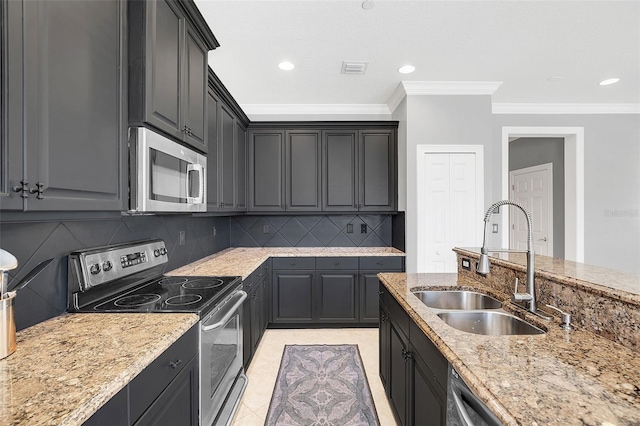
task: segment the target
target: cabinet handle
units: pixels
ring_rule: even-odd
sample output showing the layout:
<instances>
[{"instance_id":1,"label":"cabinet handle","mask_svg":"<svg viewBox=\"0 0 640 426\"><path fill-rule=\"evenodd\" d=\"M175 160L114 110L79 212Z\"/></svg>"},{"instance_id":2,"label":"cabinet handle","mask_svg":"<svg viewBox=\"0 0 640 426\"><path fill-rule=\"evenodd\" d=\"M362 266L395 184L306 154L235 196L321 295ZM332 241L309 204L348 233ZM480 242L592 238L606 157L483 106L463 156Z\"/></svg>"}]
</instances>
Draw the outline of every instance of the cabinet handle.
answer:
<instances>
[{"instance_id":1,"label":"cabinet handle","mask_svg":"<svg viewBox=\"0 0 640 426\"><path fill-rule=\"evenodd\" d=\"M296 265L296 262L290 262L289 264L292 266Z\"/></svg>"},{"instance_id":2,"label":"cabinet handle","mask_svg":"<svg viewBox=\"0 0 640 426\"><path fill-rule=\"evenodd\" d=\"M336 266L340 265L340 262L334 262L333 264Z\"/></svg>"},{"instance_id":3,"label":"cabinet handle","mask_svg":"<svg viewBox=\"0 0 640 426\"><path fill-rule=\"evenodd\" d=\"M25 180L21 180L20 182L21 186L15 186L12 191L19 193L21 192L20 196L25 199L29 197L29 190L28 186L29 182Z\"/></svg>"},{"instance_id":4,"label":"cabinet handle","mask_svg":"<svg viewBox=\"0 0 640 426\"><path fill-rule=\"evenodd\" d=\"M40 200L44 199L43 192L44 183L38 182L36 184L36 188L32 188L28 191L32 194L37 194L36 198Z\"/></svg>"},{"instance_id":5,"label":"cabinet handle","mask_svg":"<svg viewBox=\"0 0 640 426\"><path fill-rule=\"evenodd\" d=\"M379 291L381 290L378 291L379 295L383 295L384 293L384 291Z\"/></svg>"},{"instance_id":6,"label":"cabinet handle","mask_svg":"<svg viewBox=\"0 0 640 426\"><path fill-rule=\"evenodd\" d=\"M177 361L171 361L169 364L170 368L175 369L182 363L182 360L180 359L175 360Z\"/></svg>"}]
</instances>

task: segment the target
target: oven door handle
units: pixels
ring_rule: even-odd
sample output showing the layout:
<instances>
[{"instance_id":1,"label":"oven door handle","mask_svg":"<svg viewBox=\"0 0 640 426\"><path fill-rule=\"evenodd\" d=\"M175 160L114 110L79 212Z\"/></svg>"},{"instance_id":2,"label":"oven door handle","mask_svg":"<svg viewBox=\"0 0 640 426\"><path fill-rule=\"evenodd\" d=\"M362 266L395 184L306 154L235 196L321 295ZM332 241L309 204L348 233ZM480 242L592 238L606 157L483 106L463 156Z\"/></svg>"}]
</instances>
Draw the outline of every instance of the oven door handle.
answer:
<instances>
[{"instance_id":1,"label":"oven door handle","mask_svg":"<svg viewBox=\"0 0 640 426\"><path fill-rule=\"evenodd\" d=\"M239 290L225 305L224 307L233 303L233 304L230 308L219 311L214 314L214 315L208 319L215 322L212 324L202 324L202 331L207 332L213 330L222 326L234 315L238 308L242 305L244 301L247 297L247 293L243 290ZM236 298L235 302L232 301Z\"/></svg>"}]
</instances>

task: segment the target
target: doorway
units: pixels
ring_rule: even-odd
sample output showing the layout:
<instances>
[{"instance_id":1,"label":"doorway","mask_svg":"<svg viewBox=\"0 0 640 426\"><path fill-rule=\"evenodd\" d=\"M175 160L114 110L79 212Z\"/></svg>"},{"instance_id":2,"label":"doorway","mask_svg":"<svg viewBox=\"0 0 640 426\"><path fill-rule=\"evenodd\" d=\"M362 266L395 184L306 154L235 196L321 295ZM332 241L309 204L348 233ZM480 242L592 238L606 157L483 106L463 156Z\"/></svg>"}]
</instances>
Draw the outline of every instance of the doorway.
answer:
<instances>
[{"instance_id":1,"label":"doorway","mask_svg":"<svg viewBox=\"0 0 640 426\"><path fill-rule=\"evenodd\" d=\"M417 241L417 272L457 272L456 254L451 249L455 247L478 247L482 240L482 222L477 219L482 217L484 204L483 181L483 147L479 145L419 145L417 150L418 208Z\"/></svg>"},{"instance_id":2,"label":"doorway","mask_svg":"<svg viewBox=\"0 0 640 426\"><path fill-rule=\"evenodd\" d=\"M515 138L526 137L563 137L564 149L564 178L565 182L564 211L565 226L564 237L564 259L580 262L584 262L584 128L580 127L502 127L502 165L501 169L502 191L502 199L508 198L510 193L509 174L509 145ZM502 247L507 247L509 243L509 232L502 232ZM502 229L508 229L509 225L508 215L502 215Z\"/></svg>"}]
</instances>

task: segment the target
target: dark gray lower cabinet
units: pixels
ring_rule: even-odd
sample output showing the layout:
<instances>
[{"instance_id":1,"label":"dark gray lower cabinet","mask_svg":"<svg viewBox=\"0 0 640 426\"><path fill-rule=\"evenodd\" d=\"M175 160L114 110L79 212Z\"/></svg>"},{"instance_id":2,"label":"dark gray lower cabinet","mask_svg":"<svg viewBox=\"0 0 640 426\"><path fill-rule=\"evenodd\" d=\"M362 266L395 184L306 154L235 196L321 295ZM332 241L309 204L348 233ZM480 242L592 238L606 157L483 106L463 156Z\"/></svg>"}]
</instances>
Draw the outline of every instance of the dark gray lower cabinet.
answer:
<instances>
[{"instance_id":1,"label":"dark gray lower cabinet","mask_svg":"<svg viewBox=\"0 0 640 426\"><path fill-rule=\"evenodd\" d=\"M393 412L400 425L425 425L444 426L446 422L446 384L448 363L436 347L380 283L380 315L379 342L380 376Z\"/></svg>"},{"instance_id":2,"label":"dark gray lower cabinet","mask_svg":"<svg viewBox=\"0 0 640 426\"><path fill-rule=\"evenodd\" d=\"M376 271L361 271L359 275L360 294L360 298L359 321L362 323L378 323L379 301L379 281L377 276L378 272Z\"/></svg>"},{"instance_id":3,"label":"dark gray lower cabinet","mask_svg":"<svg viewBox=\"0 0 640 426\"><path fill-rule=\"evenodd\" d=\"M272 323L293 323L297 324L306 323L310 323L314 321L313 284L314 274L314 270L274 270L272 288L273 301L272 310Z\"/></svg>"},{"instance_id":4,"label":"dark gray lower cabinet","mask_svg":"<svg viewBox=\"0 0 640 426\"><path fill-rule=\"evenodd\" d=\"M92 426L101 425L117 426L146 425L171 426L175 425L198 426L199 386L199 365L198 360L199 322L183 335L132 381L83 424Z\"/></svg>"},{"instance_id":5,"label":"dark gray lower cabinet","mask_svg":"<svg viewBox=\"0 0 640 426\"><path fill-rule=\"evenodd\" d=\"M317 271L316 274L317 283L316 287L317 313L317 321L321 322L358 323L358 316L357 311L358 305L357 301L358 295L358 270L354 271Z\"/></svg>"},{"instance_id":6,"label":"dark gray lower cabinet","mask_svg":"<svg viewBox=\"0 0 640 426\"><path fill-rule=\"evenodd\" d=\"M270 268L270 260L268 260L246 279L244 289L247 292L248 296L243 306L243 366L247 369L268 324L269 306L268 300L269 296Z\"/></svg>"}]
</instances>

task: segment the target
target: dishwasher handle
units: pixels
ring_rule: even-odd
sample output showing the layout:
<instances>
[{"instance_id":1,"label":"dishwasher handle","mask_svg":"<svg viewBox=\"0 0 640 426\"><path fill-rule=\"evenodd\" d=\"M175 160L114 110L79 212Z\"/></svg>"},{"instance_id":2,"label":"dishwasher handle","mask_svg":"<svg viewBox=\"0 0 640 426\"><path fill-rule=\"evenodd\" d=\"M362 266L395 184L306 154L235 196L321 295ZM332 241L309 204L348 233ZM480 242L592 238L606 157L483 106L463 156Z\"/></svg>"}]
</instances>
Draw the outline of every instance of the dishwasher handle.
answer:
<instances>
[{"instance_id":1,"label":"dishwasher handle","mask_svg":"<svg viewBox=\"0 0 640 426\"><path fill-rule=\"evenodd\" d=\"M202 331L207 332L223 326L237 311L247 297L247 293L243 290L239 290L225 304L220 311L217 312L202 324ZM207 324L208 321L216 321L213 323ZM226 305L232 305L230 308Z\"/></svg>"},{"instance_id":2,"label":"dishwasher handle","mask_svg":"<svg viewBox=\"0 0 640 426\"><path fill-rule=\"evenodd\" d=\"M464 403L468 405L475 415L473 417L482 419L482 425L495 426L502 426L501 421L485 406L484 402L477 397L467 386L452 368L451 374L449 391L453 397L454 406L459 415L462 426L477 426L478 422L473 420Z\"/></svg>"}]
</instances>

